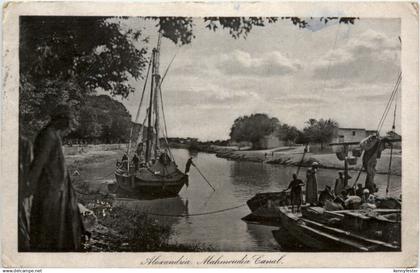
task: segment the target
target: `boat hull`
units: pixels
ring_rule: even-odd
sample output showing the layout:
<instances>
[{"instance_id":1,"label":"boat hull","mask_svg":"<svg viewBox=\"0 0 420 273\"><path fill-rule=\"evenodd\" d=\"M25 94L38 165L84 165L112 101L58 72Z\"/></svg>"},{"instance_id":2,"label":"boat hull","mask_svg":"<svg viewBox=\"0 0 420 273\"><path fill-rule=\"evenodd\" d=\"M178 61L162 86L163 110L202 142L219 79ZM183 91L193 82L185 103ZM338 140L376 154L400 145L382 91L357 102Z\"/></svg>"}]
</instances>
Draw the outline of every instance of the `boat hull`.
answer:
<instances>
[{"instance_id":1,"label":"boat hull","mask_svg":"<svg viewBox=\"0 0 420 273\"><path fill-rule=\"evenodd\" d=\"M127 192L146 196L157 197L173 197L178 195L184 185L188 183L188 176L182 173L178 173L170 177L160 176L151 176L151 179L146 180L141 178L143 177L137 173L129 173L119 170L115 171L115 175L119 188Z\"/></svg>"},{"instance_id":2,"label":"boat hull","mask_svg":"<svg viewBox=\"0 0 420 273\"><path fill-rule=\"evenodd\" d=\"M288 234L294 237L294 239L304 246L305 251L347 251L351 252L380 251L399 251L399 246L372 239L344 230L324 225L320 223L306 219L300 214L292 213L289 207L283 206L285 207L279 207L281 224L283 228L287 230ZM274 237L280 245L282 233L277 232L273 232Z\"/></svg>"}]
</instances>

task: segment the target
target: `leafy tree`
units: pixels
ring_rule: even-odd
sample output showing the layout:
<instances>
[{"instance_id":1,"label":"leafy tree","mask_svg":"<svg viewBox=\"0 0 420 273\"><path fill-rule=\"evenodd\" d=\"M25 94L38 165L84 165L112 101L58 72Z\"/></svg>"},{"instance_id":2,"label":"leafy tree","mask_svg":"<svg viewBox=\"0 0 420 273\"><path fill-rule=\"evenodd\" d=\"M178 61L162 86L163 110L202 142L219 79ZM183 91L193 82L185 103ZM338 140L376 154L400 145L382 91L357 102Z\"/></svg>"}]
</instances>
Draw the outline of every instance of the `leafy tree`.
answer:
<instances>
[{"instance_id":1,"label":"leafy tree","mask_svg":"<svg viewBox=\"0 0 420 273\"><path fill-rule=\"evenodd\" d=\"M57 104L64 103L79 106L86 96L92 94L99 88L113 95L119 95L126 96L135 89L127 83L129 77L140 78L147 62L145 48L137 49L132 42L136 41L146 45L147 39L142 37L141 31L123 30L119 24L103 17L64 17L50 16L46 17L32 16L22 16L20 20L20 95L20 117L23 131L29 133L39 130L48 118L48 114Z\"/></svg>"},{"instance_id":2,"label":"leafy tree","mask_svg":"<svg viewBox=\"0 0 420 273\"><path fill-rule=\"evenodd\" d=\"M313 143L317 143L321 144L321 151L324 147L325 143L331 142L332 138L336 136L338 127L339 126L337 122L331 119L325 119L327 120L321 119L318 120L314 119L310 119L305 122L306 126L303 130L304 136L309 142Z\"/></svg>"},{"instance_id":3,"label":"leafy tree","mask_svg":"<svg viewBox=\"0 0 420 273\"><path fill-rule=\"evenodd\" d=\"M123 104L106 95L101 95L99 96L88 96L83 104L80 108L79 126L75 132L68 136L69 139L83 139L89 142L96 140L103 143L123 142L127 142L129 139L131 124L131 117Z\"/></svg>"},{"instance_id":4,"label":"leafy tree","mask_svg":"<svg viewBox=\"0 0 420 273\"><path fill-rule=\"evenodd\" d=\"M262 137L269 135L277 129L279 125L279 120L276 118L270 118L267 114L257 113L249 116L245 116L237 118L231 128L230 135L231 140L239 142L244 141L251 142L254 149L258 149L259 147L258 143Z\"/></svg>"},{"instance_id":5,"label":"leafy tree","mask_svg":"<svg viewBox=\"0 0 420 273\"><path fill-rule=\"evenodd\" d=\"M283 125L280 125L277 131L277 135L279 138L280 139L288 143L296 143L297 140L299 136L300 131L295 127L294 126L290 126L286 124L281 124Z\"/></svg>"}]
</instances>

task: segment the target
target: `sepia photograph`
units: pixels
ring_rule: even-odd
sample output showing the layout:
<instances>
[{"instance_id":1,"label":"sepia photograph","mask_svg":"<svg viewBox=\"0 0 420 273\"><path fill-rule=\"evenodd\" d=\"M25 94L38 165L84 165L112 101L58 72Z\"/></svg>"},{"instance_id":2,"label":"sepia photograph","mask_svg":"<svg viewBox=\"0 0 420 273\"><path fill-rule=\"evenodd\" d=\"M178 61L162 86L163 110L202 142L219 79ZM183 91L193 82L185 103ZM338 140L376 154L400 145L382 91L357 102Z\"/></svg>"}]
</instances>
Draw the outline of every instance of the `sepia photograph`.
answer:
<instances>
[{"instance_id":1,"label":"sepia photograph","mask_svg":"<svg viewBox=\"0 0 420 273\"><path fill-rule=\"evenodd\" d=\"M20 125L19 221L20 249L31 251L304 251L400 251L401 207L400 58L400 21L396 19L219 17L200 18L174 17L101 17L21 16L20 21Z\"/></svg>"},{"instance_id":2,"label":"sepia photograph","mask_svg":"<svg viewBox=\"0 0 420 273\"><path fill-rule=\"evenodd\" d=\"M289 254L338 253L401 253L407 241L402 239L407 218L403 211L412 207L418 214L417 203L407 191L407 183L416 189L418 182L409 180L402 172L407 164L405 151L413 138L404 125L406 71L402 64L406 35L402 35L403 23L400 17L330 16L329 12L303 16L216 16L169 16L165 13L139 16L113 15L105 11L103 15L23 14L18 15L17 53L18 65L16 106L18 141L17 153L16 236L15 247L19 255L50 253L149 253L147 258L137 260L140 266L203 266L244 265L281 266ZM186 253L204 254L199 262L193 262ZM223 253L242 253L233 258ZM418 233L418 223L410 226Z\"/></svg>"}]
</instances>

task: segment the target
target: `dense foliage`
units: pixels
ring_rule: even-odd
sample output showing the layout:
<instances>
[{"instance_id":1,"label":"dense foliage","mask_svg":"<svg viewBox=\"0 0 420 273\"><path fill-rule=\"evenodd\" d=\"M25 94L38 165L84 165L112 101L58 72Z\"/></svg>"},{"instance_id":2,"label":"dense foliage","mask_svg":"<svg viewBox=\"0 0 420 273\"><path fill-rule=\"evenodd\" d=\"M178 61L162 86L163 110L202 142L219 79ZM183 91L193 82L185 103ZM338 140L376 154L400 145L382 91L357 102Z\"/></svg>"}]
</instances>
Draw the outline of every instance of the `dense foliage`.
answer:
<instances>
[{"instance_id":1,"label":"dense foliage","mask_svg":"<svg viewBox=\"0 0 420 273\"><path fill-rule=\"evenodd\" d=\"M252 143L253 148L258 148L258 143L262 137L267 136L275 132L280 125L279 119L275 118L270 118L267 114L257 113L249 116L242 116L236 119L233 124L230 131L230 136L231 140L238 142L246 141Z\"/></svg>"},{"instance_id":2,"label":"dense foliage","mask_svg":"<svg viewBox=\"0 0 420 273\"><path fill-rule=\"evenodd\" d=\"M111 143L128 142L131 125L131 117L123 104L106 95L102 95L98 96L88 96L81 106L79 113L79 125L76 131L67 137L67 141L81 141L91 143L97 142L102 143Z\"/></svg>"},{"instance_id":3,"label":"dense foliage","mask_svg":"<svg viewBox=\"0 0 420 273\"><path fill-rule=\"evenodd\" d=\"M314 119L310 119L305 123L306 125L304 129L303 128L303 133L308 142L321 144L321 149L323 149L324 145L329 142L337 135L338 123L331 119L320 119L318 120Z\"/></svg>"},{"instance_id":4,"label":"dense foliage","mask_svg":"<svg viewBox=\"0 0 420 273\"><path fill-rule=\"evenodd\" d=\"M114 23L103 17L56 17L20 16L20 122L22 132L31 135L42 127L48 119L48 114L57 104L68 103L77 109L85 99L99 89L106 91L113 95L126 96L135 89L127 83L129 77L140 78L147 63L145 48L137 49L133 44L133 40L146 45L147 39L142 37L141 31L123 30L119 23ZM89 134L97 135L97 131Z\"/></svg>"}]
</instances>

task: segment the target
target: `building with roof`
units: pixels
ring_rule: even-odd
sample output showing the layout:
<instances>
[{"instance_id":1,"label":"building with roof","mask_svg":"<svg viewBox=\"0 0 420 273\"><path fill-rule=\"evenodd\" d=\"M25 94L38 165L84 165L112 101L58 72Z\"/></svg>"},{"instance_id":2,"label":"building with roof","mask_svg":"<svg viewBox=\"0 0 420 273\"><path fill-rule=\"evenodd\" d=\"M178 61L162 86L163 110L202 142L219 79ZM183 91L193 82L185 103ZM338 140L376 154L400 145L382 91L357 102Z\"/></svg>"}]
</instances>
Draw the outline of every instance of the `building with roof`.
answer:
<instances>
[{"instance_id":1,"label":"building with roof","mask_svg":"<svg viewBox=\"0 0 420 273\"><path fill-rule=\"evenodd\" d=\"M338 128L337 130L337 134L336 138L332 141L333 143L350 142L358 142L371 135L376 134L376 130L367 130L363 128Z\"/></svg>"}]
</instances>

